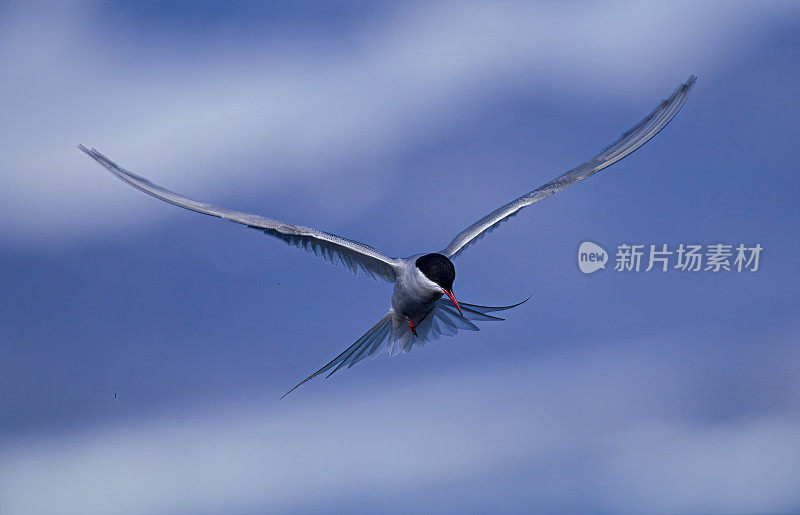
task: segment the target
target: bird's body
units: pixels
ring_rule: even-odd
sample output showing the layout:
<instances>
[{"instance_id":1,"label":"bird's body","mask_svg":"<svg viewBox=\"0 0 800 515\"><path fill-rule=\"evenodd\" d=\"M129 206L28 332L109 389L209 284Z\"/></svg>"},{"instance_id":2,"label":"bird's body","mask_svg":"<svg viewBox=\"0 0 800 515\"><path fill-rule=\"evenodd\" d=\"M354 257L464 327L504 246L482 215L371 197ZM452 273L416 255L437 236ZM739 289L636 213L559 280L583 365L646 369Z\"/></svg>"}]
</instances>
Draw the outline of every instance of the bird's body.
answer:
<instances>
[{"instance_id":1,"label":"bird's body","mask_svg":"<svg viewBox=\"0 0 800 515\"><path fill-rule=\"evenodd\" d=\"M328 371L330 375L345 366L349 367L385 348L390 354L409 351L413 347L442 335L453 336L460 330L479 330L474 321L503 320L488 313L509 309L522 303L499 307L483 306L458 302L453 293L455 266L452 261L470 244L516 214L522 209L598 172L624 158L656 135L681 109L695 80L693 76L640 122L590 160L566 172L540 187L506 204L479 220L457 235L448 246L437 252L422 253L405 258L391 258L365 244L312 228L294 225L261 216L239 212L189 199L159 186L120 167L98 151L79 145L80 149L98 162L123 181L151 196L187 209L236 222L278 238L289 244L311 251L331 261L337 261L356 273L360 270L371 276L394 283L390 309L370 330L325 366L294 387L290 392L314 377Z\"/></svg>"},{"instance_id":2,"label":"bird's body","mask_svg":"<svg viewBox=\"0 0 800 515\"><path fill-rule=\"evenodd\" d=\"M404 321L409 322L416 326L429 314L443 294L442 288L438 284L427 278L421 270L414 265L417 260L422 254L403 259L398 268L399 270L391 299L392 310L395 315L405 317Z\"/></svg>"}]
</instances>

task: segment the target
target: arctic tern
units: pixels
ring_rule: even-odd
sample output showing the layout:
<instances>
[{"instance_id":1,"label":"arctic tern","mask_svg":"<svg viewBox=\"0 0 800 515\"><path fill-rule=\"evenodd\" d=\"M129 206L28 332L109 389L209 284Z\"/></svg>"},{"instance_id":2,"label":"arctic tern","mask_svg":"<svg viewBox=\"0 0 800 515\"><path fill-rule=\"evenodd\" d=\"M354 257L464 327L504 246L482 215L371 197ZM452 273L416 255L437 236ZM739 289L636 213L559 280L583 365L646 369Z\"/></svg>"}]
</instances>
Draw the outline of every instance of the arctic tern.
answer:
<instances>
[{"instance_id":1,"label":"arctic tern","mask_svg":"<svg viewBox=\"0 0 800 515\"><path fill-rule=\"evenodd\" d=\"M294 225L262 216L235 211L189 199L159 186L140 176L123 169L97 150L78 145L80 149L124 182L153 197L186 209L232 221L260 231L334 262L340 263L355 273L360 270L370 276L395 284L388 313L346 350L287 392L284 397L314 377L329 371L329 376L345 366L350 367L383 349L392 355L409 350L441 335L453 336L460 330L479 330L473 322L504 320L488 313L506 310L517 306L528 300L509 306L492 307L458 302L453 292L455 267L452 261L470 245L524 208L589 177L629 155L652 138L671 121L685 103L697 77L692 76L643 119L591 159L564 173L547 183L498 208L459 233L444 249L431 253L419 253L406 258L392 258L365 244L312 228Z\"/></svg>"}]
</instances>

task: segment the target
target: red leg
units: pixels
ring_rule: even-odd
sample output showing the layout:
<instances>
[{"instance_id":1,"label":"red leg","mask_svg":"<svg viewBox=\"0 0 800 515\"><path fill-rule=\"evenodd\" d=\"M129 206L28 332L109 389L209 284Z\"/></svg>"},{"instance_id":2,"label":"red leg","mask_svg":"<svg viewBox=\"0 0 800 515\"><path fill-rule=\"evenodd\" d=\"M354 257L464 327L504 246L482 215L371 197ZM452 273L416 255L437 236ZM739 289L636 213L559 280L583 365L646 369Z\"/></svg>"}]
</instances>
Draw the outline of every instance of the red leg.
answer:
<instances>
[{"instance_id":1,"label":"red leg","mask_svg":"<svg viewBox=\"0 0 800 515\"><path fill-rule=\"evenodd\" d=\"M408 321L408 324L412 332L416 337L417 335L417 331L416 333L415 325L410 321Z\"/></svg>"}]
</instances>

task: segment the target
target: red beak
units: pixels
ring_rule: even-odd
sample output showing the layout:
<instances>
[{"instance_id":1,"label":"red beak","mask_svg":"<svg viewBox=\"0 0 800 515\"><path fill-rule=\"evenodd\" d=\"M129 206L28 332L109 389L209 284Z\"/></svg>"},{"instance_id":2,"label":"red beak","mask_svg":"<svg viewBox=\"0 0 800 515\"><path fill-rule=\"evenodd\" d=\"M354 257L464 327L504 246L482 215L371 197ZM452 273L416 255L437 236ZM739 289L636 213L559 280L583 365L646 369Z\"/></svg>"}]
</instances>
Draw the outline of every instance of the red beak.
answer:
<instances>
[{"instance_id":1,"label":"red beak","mask_svg":"<svg viewBox=\"0 0 800 515\"><path fill-rule=\"evenodd\" d=\"M463 318L463 314L457 301L454 295L451 291L444 290L444 293L448 296L455 306Z\"/></svg>"}]
</instances>

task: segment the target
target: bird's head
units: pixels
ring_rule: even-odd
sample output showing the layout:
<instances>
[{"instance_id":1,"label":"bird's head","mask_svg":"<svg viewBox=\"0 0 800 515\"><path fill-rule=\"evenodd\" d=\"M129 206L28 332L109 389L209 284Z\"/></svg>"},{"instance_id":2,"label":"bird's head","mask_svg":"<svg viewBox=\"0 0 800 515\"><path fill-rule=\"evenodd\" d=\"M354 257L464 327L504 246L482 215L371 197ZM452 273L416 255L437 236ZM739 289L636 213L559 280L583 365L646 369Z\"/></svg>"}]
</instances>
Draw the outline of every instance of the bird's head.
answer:
<instances>
[{"instance_id":1,"label":"bird's head","mask_svg":"<svg viewBox=\"0 0 800 515\"><path fill-rule=\"evenodd\" d=\"M415 261L416 268L420 270L425 277L440 287L444 293L451 299L457 309L461 313L460 307L453 293L453 285L455 278L455 267L451 260L442 254L432 253L420 257Z\"/></svg>"}]
</instances>

